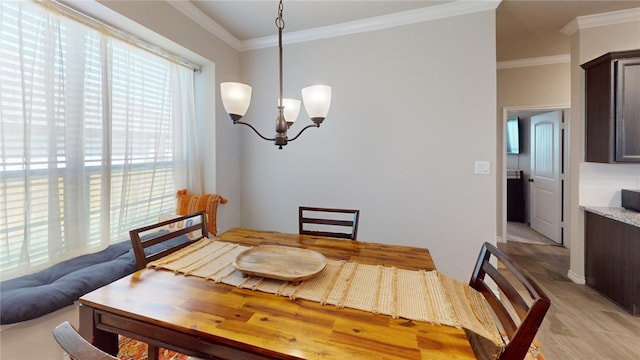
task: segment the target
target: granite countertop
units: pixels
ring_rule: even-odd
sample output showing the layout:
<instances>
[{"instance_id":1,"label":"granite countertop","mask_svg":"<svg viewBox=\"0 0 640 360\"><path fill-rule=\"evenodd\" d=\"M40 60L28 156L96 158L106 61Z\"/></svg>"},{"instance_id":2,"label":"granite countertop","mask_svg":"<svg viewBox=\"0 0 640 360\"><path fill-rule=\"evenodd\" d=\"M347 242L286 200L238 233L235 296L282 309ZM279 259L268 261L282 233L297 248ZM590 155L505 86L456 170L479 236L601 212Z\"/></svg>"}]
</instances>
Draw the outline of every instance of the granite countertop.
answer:
<instances>
[{"instance_id":1,"label":"granite countertop","mask_svg":"<svg viewBox=\"0 0 640 360\"><path fill-rule=\"evenodd\" d=\"M584 210L615 220L635 226L640 228L640 212L638 212L619 207L603 207L583 206Z\"/></svg>"}]
</instances>

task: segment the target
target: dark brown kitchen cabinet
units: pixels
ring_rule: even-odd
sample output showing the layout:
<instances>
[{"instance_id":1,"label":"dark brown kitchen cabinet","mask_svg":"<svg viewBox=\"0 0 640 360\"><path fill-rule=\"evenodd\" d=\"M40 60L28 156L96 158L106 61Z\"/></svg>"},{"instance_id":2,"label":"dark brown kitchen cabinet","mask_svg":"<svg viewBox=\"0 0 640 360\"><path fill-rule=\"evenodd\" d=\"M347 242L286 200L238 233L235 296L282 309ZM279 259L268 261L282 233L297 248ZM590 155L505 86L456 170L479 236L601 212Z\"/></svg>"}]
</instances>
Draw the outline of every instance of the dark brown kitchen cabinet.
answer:
<instances>
[{"instance_id":1,"label":"dark brown kitchen cabinet","mask_svg":"<svg viewBox=\"0 0 640 360\"><path fill-rule=\"evenodd\" d=\"M585 71L585 97L586 107L585 156L587 162L618 163L640 162L640 50L611 52L590 61L581 66Z\"/></svg>"},{"instance_id":2,"label":"dark brown kitchen cabinet","mask_svg":"<svg viewBox=\"0 0 640 360\"><path fill-rule=\"evenodd\" d=\"M507 221L523 223L525 222L525 209L524 184L523 171L519 170L507 175Z\"/></svg>"},{"instance_id":3,"label":"dark brown kitchen cabinet","mask_svg":"<svg viewBox=\"0 0 640 360\"><path fill-rule=\"evenodd\" d=\"M587 285L595 289L615 302L634 315L640 316L640 227L635 226L586 211L585 216L585 272Z\"/></svg>"}]
</instances>

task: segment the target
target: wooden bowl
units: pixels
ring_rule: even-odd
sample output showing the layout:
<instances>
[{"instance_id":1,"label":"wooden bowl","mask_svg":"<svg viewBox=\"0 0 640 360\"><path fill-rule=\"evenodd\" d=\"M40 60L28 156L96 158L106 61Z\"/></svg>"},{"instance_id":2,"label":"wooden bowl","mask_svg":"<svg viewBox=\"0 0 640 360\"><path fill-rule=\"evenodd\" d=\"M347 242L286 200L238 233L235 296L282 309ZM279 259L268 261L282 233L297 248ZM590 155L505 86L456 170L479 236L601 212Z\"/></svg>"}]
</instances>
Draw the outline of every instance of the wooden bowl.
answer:
<instances>
[{"instance_id":1,"label":"wooden bowl","mask_svg":"<svg viewBox=\"0 0 640 360\"><path fill-rule=\"evenodd\" d=\"M246 276L252 275L256 276L293 282L295 286L301 281L314 277L324 269L326 265L326 260L324 256L316 251L292 247L273 245L260 245L244 251L238 255L233 263L234 267Z\"/></svg>"}]
</instances>

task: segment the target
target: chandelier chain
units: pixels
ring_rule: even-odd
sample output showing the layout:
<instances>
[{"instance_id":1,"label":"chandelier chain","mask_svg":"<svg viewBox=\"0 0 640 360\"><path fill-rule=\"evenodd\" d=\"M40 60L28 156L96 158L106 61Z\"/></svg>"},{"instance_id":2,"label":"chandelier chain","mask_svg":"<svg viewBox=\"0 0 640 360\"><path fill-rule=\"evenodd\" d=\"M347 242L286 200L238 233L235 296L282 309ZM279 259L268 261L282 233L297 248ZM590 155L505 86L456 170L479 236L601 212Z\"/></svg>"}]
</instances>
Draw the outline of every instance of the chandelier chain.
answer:
<instances>
[{"instance_id":1,"label":"chandelier chain","mask_svg":"<svg viewBox=\"0 0 640 360\"><path fill-rule=\"evenodd\" d=\"M276 27L281 30L285 27L285 23L283 17L283 5L282 0L280 0L278 10L278 15L276 19L275 20Z\"/></svg>"},{"instance_id":2,"label":"chandelier chain","mask_svg":"<svg viewBox=\"0 0 640 360\"><path fill-rule=\"evenodd\" d=\"M280 0L278 10L278 16L275 21L276 25L278 29L278 36L279 58L279 96L278 103L279 113L278 118L283 123L285 121L279 118L283 118L283 58L282 35L285 23L283 17L283 4L282 0Z\"/></svg>"}]
</instances>

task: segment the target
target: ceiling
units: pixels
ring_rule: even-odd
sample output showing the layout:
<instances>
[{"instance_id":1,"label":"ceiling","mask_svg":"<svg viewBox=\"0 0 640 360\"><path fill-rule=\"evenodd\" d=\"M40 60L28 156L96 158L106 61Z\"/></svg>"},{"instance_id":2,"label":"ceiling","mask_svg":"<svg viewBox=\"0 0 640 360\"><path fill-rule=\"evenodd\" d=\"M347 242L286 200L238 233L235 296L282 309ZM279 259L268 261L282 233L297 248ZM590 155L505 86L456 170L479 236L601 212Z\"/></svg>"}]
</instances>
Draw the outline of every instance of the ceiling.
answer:
<instances>
[{"instance_id":1,"label":"ceiling","mask_svg":"<svg viewBox=\"0 0 640 360\"><path fill-rule=\"evenodd\" d=\"M569 37L560 33L561 29L576 17L632 8L640 8L640 0L627 1L541 0L502 0L496 11L496 34L497 60L500 61L566 54L570 53ZM283 16L285 21L285 32L303 32L312 29L382 16L404 12L427 10L422 8L436 6L450 6L451 1L421 0L404 1L400 0L372 1L344 0L338 1L284 0ZM191 4L203 14L221 26L240 42L275 36L277 30L274 23L278 5L276 0L246 1L190 0Z\"/></svg>"},{"instance_id":2,"label":"ceiling","mask_svg":"<svg viewBox=\"0 0 640 360\"><path fill-rule=\"evenodd\" d=\"M640 0L626 1L588 1L580 0L546 1L503 0L496 12L496 37L497 57L499 61L566 54L570 53L570 38L559 31L577 17L633 8L640 8Z\"/></svg>"}]
</instances>

